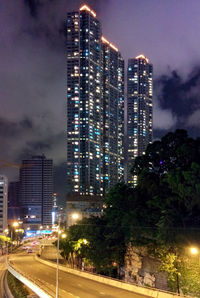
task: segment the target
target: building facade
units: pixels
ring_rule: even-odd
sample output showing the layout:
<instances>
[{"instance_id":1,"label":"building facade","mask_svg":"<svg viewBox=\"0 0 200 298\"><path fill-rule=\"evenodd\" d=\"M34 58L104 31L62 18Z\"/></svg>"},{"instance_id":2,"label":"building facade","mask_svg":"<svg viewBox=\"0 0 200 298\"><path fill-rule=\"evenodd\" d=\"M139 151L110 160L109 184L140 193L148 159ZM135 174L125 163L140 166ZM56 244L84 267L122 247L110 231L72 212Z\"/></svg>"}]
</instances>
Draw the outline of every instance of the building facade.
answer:
<instances>
[{"instance_id":1,"label":"building facade","mask_svg":"<svg viewBox=\"0 0 200 298\"><path fill-rule=\"evenodd\" d=\"M8 182L6 177L2 175L0 175L0 234L3 234L5 230L6 228L7 230L7 206L8 188Z\"/></svg>"},{"instance_id":2,"label":"building facade","mask_svg":"<svg viewBox=\"0 0 200 298\"><path fill-rule=\"evenodd\" d=\"M19 193L20 185L18 181L13 181L15 182L10 182L8 186L8 222L11 223L19 219L21 214L21 210L19 204Z\"/></svg>"},{"instance_id":3,"label":"building facade","mask_svg":"<svg viewBox=\"0 0 200 298\"><path fill-rule=\"evenodd\" d=\"M103 188L104 192L111 187L112 187L118 182L123 180L124 172L124 144L123 140L124 136L124 61L118 49L111 43L106 39L102 36L103 62L103 134Z\"/></svg>"},{"instance_id":4,"label":"building facade","mask_svg":"<svg viewBox=\"0 0 200 298\"><path fill-rule=\"evenodd\" d=\"M77 197L72 195L71 197L68 197L66 204L66 227L76 224L76 222L83 219L84 218L88 218L94 216L101 216L103 211L102 201L100 196L96 197L89 196L77 196Z\"/></svg>"},{"instance_id":5,"label":"building facade","mask_svg":"<svg viewBox=\"0 0 200 298\"><path fill-rule=\"evenodd\" d=\"M122 117L123 111L119 112L119 104L123 110L123 81L123 61L117 49L105 46L105 44L102 40L102 34L101 25L96 16L96 13L87 6L83 5L78 12L68 12L66 24L67 40L66 44L67 48L67 195L94 196L102 196L106 188L113 184L103 180L114 181L118 182L118 176L122 177L122 167L121 162L122 148L119 149L122 143L122 138L123 122L119 124L120 120L112 124L109 132L116 132L112 137L116 149L109 147L111 143L111 137L108 137L107 145L115 157L111 169L106 169L105 156L105 145L106 139L104 135L106 131L104 127L106 119L104 111L105 105L104 98L107 91L104 90L106 79L102 72L105 70L105 59L106 51L108 51L109 59L107 63L109 64L108 79L111 80L111 68L116 77L113 82L109 82L106 87L108 91L112 90L115 93L109 98L105 99L114 106L107 108L107 116L114 119L114 115L118 115ZM121 90L117 90L120 85Z\"/></svg>"},{"instance_id":6,"label":"building facade","mask_svg":"<svg viewBox=\"0 0 200 298\"><path fill-rule=\"evenodd\" d=\"M133 165L136 157L144 154L146 149L147 145L152 142L152 133L153 117L152 113L153 97L153 67L145 56L140 55L135 58L128 60L127 81L127 152L127 180L128 184L135 184L137 180L137 177L133 176L130 172Z\"/></svg>"},{"instance_id":7,"label":"building facade","mask_svg":"<svg viewBox=\"0 0 200 298\"><path fill-rule=\"evenodd\" d=\"M19 194L20 205L22 209L23 216L22 220L23 220L25 226L30 226L34 229L36 229L41 225L52 225L52 213L53 201L52 197L53 193L53 162L51 159L47 159L44 155L41 156L33 156L32 158L28 159L22 161L22 166L20 170L20 196Z\"/></svg>"}]
</instances>

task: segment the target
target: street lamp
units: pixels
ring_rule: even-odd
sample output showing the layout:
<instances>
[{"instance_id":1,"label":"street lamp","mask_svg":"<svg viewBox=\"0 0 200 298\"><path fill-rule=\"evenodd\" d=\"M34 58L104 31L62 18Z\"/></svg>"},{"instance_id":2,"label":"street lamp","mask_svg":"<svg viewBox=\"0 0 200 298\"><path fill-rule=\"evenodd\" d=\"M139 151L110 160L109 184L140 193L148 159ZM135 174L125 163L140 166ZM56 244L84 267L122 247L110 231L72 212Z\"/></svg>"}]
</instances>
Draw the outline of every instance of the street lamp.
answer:
<instances>
[{"instance_id":1,"label":"street lamp","mask_svg":"<svg viewBox=\"0 0 200 298\"><path fill-rule=\"evenodd\" d=\"M8 235L9 231L10 230L6 229L5 228L4 233L6 236L6 263L7 265L8 255Z\"/></svg>"},{"instance_id":2,"label":"street lamp","mask_svg":"<svg viewBox=\"0 0 200 298\"><path fill-rule=\"evenodd\" d=\"M59 214L58 217L58 222L57 237L57 253L56 268L56 298L58 298L59 286L59 250L60 234L62 239L64 239L68 236L64 233L62 235L62 232L64 231L60 230L60 222L61 220Z\"/></svg>"},{"instance_id":3,"label":"street lamp","mask_svg":"<svg viewBox=\"0 0 200 298\"><path fill-rule=\"evenodd\" d=\"M79 218L79 214L77 213L73 213L72 216L73 219L76 220Z\"/></svg>"},{"instance_id":4,"label":"street lamp","mask_svg":"<svg viewBox=\"0 0 200 298\"><path fill-rule=\"evenodd\" d=\"M15 223L14 221L12 225L11 232L11 250L12 252L13 244L13 242L12 244L13 240L13 229L12 228L16 228L20 225L19 224L16 220Z\"/></svg>"},{"instance_id":5,"label":"street lamp","mask_svg":"<svg viewBox=\"0 0 200 298\"><path fill-rule=\"evenodd\" d=\"M58 216L58 223L57 238L57 254L56 269L56 298L58 298L58 284L59 274L58 276L59 272L59 240L61 231L60 230L60 216Z\"/></svg>"},{"instance_id":6,"label":"street lamp","mask_svg":"<svg viewBox=\"0 0 200 298\"><path fill-rule=\"evenodd\" d=\"M195 256L198 256L198 262L200 266L200 254L199 249L195 247L191 247L190 249L190 253Z\"/></svg>"},{"instance_id":7,"label":"street lamp","mask_svg":"<svg viewBox=\"0 0 200 298\"><path fill-rule=\"evenodd\" d=\"M16 221L12 224L13 225L11 226L15 228L19 226L19 223Z\"/></svg>"},{"instance_id":8,"label":"street lamp","mask_svg":"<svg viewBox=\"0 0 200 298\"><path fill-rule=\"evenodd\" d=\"M196 247L192 247L191 246L190 251L192 255L197 255L199 251L198 250Z\"/></svg>"}]
</instances>

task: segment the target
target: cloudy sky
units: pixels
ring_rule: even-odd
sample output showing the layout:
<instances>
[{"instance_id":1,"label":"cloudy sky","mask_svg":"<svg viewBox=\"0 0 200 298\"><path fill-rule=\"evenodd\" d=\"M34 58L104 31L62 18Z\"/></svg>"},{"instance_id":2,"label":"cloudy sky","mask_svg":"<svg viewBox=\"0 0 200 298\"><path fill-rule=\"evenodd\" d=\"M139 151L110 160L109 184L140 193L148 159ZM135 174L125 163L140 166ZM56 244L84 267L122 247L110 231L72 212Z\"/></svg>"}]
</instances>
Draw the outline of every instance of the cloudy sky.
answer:
<instances>
[{"instance_id":1,"label":"cloudy sky","mask_svg":"<svg viewBox=\"0 0 200 298\"><path fill-rule=\"evenodd\" d=\"M21 159L28 157L32 154L44 153L48 158L54 158L56 178L56 191L60 192L60 200L64 202L65 160L65 133L66 117L65 113L66 101L66 60L64 26L67 11L76 10L84 1L68 0L0 0L0 62L0 138L1 150L0 159L19 163ZM97 16L101 20L104 35L119 48L126 61L130 58L142 53L146 55L154 65L154 138L160 137L168 131L179 127L187 129L193 137L200 136L200 26L199 18L200 12L200 0L169 0L165 1L157 0L94 0L84 2L90 5L97 12ZM0 173L8 175L10 179L16 179L18 174L15 169L6 169L2 168Z\"/></svg>"}]
</instances>

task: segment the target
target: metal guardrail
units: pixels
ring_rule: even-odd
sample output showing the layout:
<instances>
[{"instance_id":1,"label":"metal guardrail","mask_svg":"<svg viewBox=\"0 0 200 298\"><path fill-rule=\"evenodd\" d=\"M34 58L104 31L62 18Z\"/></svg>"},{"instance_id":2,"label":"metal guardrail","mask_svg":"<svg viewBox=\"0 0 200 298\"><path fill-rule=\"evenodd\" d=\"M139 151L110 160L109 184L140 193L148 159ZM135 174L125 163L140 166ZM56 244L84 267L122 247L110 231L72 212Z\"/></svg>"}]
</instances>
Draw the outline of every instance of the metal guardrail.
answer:
<instances>
[{"instance_id":1,"label":"metal guardrail","mask_svg":"<svg viewBox=\"0 0 200 298\"><path fill-rule=\"evenodd\" d=\"M44 281L43 281L39 279L33 279L30 275L26 274L17 268L17 270L12 263L13 262L8 262L7 264L7 268L10 273L23 283L39 296L39 297L44 298L51 298L55 296L55 294ZM41 287L41 286L46 289L44 291Z\"/></svg>"}]
</instances>

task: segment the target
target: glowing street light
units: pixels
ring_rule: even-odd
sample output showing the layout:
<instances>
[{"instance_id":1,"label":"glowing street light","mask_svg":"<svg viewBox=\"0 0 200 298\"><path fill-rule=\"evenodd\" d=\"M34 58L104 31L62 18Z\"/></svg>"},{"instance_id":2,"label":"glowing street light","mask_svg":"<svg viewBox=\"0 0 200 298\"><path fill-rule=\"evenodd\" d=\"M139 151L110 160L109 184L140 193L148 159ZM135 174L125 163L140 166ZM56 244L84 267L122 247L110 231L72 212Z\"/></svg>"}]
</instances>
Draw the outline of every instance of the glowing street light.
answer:
<instances>
[{"instance_id":1,"label":"glowing street light","mask_svg":"<svg viewBox=\"0 0 200 298\"><path fill-rule=\"evenodd\" d=\"M72 216L73 219L76 220L79 218L79 214L77 213L73 213Z\"/></svg>"},{"instance_id":2,"label":"glowing street light","mask_svg":"<svg viewBox=\"0 0 200 298\"><path fill-rule=\"evenodd\" d=\"M6 235L8 234L9 230L7 229L5 229L4 232Z\"/></svg>"},{"instance_id":3,"label":"glowing street light","mask_svg":"<svg viewBox=\"0 0 200 298\"><path fill-rule=\"evenodd\" d=\"M195 247L191 247L190 250L191 254L196 255L199 253L198 249Z\"/></svg>"},{"instance_id":4,"label":"glowing street light","mask_svg":"<svg viewBox=\"0 0 200 298\"><path fill-rule=\"evenodd\" d=\"M62 234L61 237L63 239L64 239L68 236L66 234Z\"/></svg>"},{"instance_id":5,"label":"glowing street light","mask_svg":"<svg viewBox=\"0 0 200 298\"><path fill-rule=\"evenodd\" d=\"M19 226L19 223L15 221L12 225L12 227L16 228L17 227Z\"/></svg>"},{"instance_id":6,"label":"glowing street light","mask_svg":"<svg viewBox=\"0 0 200 298\"><path fill-rule=\"evenodd\" d=\"M195 247L191 247L190 249L190 253L193 255L198 257L198 260L200 266L200 258L199 249Z\"/></svg>"},{"instance_id":7,"label":"glowing street light","mask_svg":"<svg viewBox=\"0 0 200 298\"><path fill-rule=\"evenodd\" d=\"M13 229L11 229L11 252L13 249ZM19 227L19 224L16 220L14 223L13 221L12 227L15 228Z\"/></svg>"}]
</instances>

